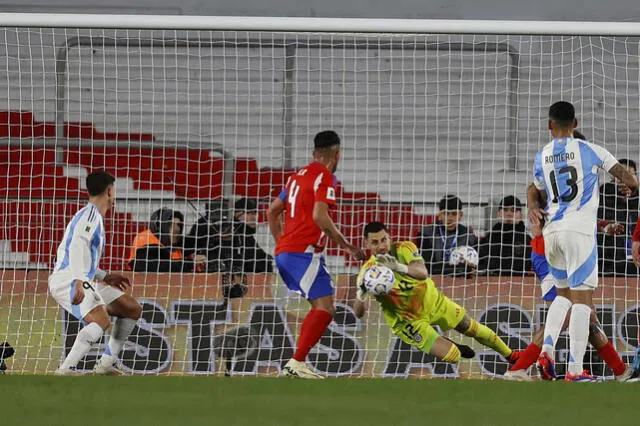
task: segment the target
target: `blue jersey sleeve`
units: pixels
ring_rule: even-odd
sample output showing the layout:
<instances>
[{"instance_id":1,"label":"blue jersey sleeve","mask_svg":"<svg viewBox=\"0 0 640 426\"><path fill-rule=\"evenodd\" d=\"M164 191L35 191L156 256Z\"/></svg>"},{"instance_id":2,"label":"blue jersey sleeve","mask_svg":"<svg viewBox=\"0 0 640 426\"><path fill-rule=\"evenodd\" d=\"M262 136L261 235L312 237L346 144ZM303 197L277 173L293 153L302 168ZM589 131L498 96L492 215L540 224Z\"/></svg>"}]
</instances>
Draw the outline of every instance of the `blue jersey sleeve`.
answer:
<instances>
[{"instance_id":1,"label":"blue jersey sleeve","mask_svg":"<svg viewBox=\"0 0 640 426\"><path fill-rule=\"evenodd\" d=\"M542 281L549 273L549 266L545 256L531 251L531 258L533 270L539 280Z\"/></svg>"},{"instance_id":2,"label":"blue jersey sleeve","mask_svg":"<svg viewBox=\"0 0 640 426\"><path fill-rule=\"evenodd\" d=\"M283 188L281 192L279 193L278 198L282 200L282 201L286 203L287 194L286 189L287 188Z\"/></svg>"},{"instance_id":3,"label":"blue jersey sleeve","mask_svg":"<svg viewBox=\"0 0 640 426\"><path fill-rule=\"evenodd\" d=\"M535 157L534 161L533 172L534 172L533 179L534 184L538 190L544 190L545 188L544 174L542 166L542 153L538 152Z\"/></svg>"}]
</instances>

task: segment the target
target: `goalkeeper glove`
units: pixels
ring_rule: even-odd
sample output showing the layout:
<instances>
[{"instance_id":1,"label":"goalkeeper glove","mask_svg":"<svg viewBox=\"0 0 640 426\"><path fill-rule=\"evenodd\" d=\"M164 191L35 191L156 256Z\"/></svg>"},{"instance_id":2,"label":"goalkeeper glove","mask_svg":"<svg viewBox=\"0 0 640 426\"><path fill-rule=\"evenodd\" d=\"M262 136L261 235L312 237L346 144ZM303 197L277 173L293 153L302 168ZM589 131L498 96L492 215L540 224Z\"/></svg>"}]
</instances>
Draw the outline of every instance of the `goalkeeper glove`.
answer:
<instances>
[{"instance_id":1,"label":"goalkeeper glove","mask_svg":"<svg viewBox=\"0 0 640 426\"><path fill-rule=\"evenodd\" d=\"M389 268L393 271L398 272L404 274L408 274L408 266L404 264L399 263L396 258L388 254L381 254L376 256L376 260L381 264Z\"/></svg>"},{"instance_id":2,"label":"goalkeeper glove","mask_svg":"<svg viewBox=\"0 0 640 426\"><path fill-rule=\"evenodd\" d=\"M365 302L366 300L366 296L367 292L363 289L360 287L358 287L357 290L356 297L358 301Z\"/></svg>"},{"instance_id":3,"label":"goalkeeper glove","mask_svg":"<svg viewBox=\"0 0 640 426\"><path fill-rule=\"evenodd\" d=\"M366 300L366 296L367 292L363 285L362 284L358 284L357 287L356 297L358 301L365 302Z\"/></svg>"}]
</instances>

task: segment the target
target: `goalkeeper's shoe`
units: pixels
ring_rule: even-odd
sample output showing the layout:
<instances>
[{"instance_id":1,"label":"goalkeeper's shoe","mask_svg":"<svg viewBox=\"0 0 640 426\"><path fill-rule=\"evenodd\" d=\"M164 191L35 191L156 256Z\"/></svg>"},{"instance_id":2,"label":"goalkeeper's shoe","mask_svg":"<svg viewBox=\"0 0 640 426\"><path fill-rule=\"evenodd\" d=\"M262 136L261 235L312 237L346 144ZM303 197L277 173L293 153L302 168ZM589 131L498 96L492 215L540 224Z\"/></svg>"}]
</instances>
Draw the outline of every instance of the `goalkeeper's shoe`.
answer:
<instances>
[{"instance_id":1,"label":"goalkeeper's shoe","mask_svg":"<svg viewBox=\"0 0 640 426\"><path fill-rule=\"evenodd\" d=\"M573 375L569 373L568 372L565 376L564 382L598 382L599 380L595 377L590 374L588 370L584 370L583 372L577 375Z\"/></svg>"},{"instance_id":2,"label":"goalkeeper's shoe","mask_svg":"<svg viewBox=\"0 0 640 426\"><path fill-rule=\"evenodd\" d=\"M555 362L547 353L543 352L539 357L536 364L537 369L542 380L554 380L557 378L555 366Z\"/></svg>"},{"instance_id":3,"label":"goalkeeper's shoe","mask_svg":"<svg viewBox=\"0 0 640 426\"><path fill-rule=\"evenodd\" d=\"M475 351L469 346L463 344L455 343L457 342L452 342L459 350L461 354L461 357L467 359L471 359L475 357Z\"/></svg>"},{"instance_id":4,"label":"goalkeeper's shoe","mask_svg":"<svg viewBox=\"0 0 640 426\"><path fill-rule=\"evenodd\" d=\"M126 374L122 370L118 368L117 361L109 365L104 365L100 360L96 362L93 370L94 374L98 375L117 376Z\"/></svg>"},{"instance_id":5,"label":"goalkeeper's shoe","mask_svg":"<svg viewBox=\"0 0 640 426\"><path fill-rule=\"evenodd\" d=\"M283 375L289 377L309 379L324 379L324 377L320 375L315 373L308 368L305 363L296 360L292 358L288 362L283 369Z\"/></svg>"},{"instance_id":6,"label":"goalkeeper's shoe","mask_svg":"<svg viewBox=\"0 0 640 426\"><path fill-rule=\"evenodd\" d=\"M507 380L518 381L530 381L534 380L530 376L525 369L521 369L519 370L510 370L505 373L503 377Z\"/></svg>"}]
</instances>

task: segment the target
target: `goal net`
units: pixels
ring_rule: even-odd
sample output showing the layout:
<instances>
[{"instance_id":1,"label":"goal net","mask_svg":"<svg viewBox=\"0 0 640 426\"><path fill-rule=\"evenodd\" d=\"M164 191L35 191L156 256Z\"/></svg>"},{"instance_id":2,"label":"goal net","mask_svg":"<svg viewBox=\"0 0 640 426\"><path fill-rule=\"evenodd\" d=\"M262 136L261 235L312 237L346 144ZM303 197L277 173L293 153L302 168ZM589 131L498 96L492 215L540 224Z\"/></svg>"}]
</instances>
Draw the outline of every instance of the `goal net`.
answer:
<instances>
[{"instance_id":1,"label":"goal net","mask_svg":"<svg viewBox=\"0 0 640 426\"><path fill-rule=\"evenodd\" d=\"M107 170L116 177L117 205L105 216L106 245L101 264L104 270L122 271L133 280L133 294L143 306L143 315L120 356L125 370L135 373L275 375L291 356L308 304L286 289L271 264L274 243L266 227L265 209L294 171L310 162L313 136L321 130L334 129L342 138L342 157L337 174L337 225L353 243L363 246L363 225L374 220L384 221L395 239L415 241L424 256L438 288L499 334L513 349L523 349L543 320L547 309L529 263L529 230L524 227L526 208L500 201L511 195L524 202L535 152L549 139L546 121L549 104L559 100L573 101L585 139L605 146L619 159L639 160L640 107L637 38L620 36L433 34L427 25L422 33L327 32L218 30L213 19L209 30L176 30L171 20L154 30L141 18L140 29L50 28L6 25L0 31L0 230L0 343L6 339L17 351L7 363L12 373L52 373L73 343L81 322L60 309L47 290L47 278L68 221L86 203L85 176L94 170ZM321 374L390 377L488 377L505 372L507 365L499 356L452 331L446 336L476 348L476 358L453 365L440 362L397 339L373 299L360 319L354 310L353 276L359 264L330 244L326 260L336 286L336 317L308 361ZM595 302L604 331L628 361L638 341L637 272L628 259L629 239L639 211L637 195L620 204L615 185L602 202L602 218L625 227L620 236L598 234L601 279ZM208 260L205 267L164 270L150 263L136 271L129 270L134 236L154 225L152 214L163 207L183 214L182 238L172 241L189 257L190 230L198 222L205 227L205 246L195 246ZM428 232L440 232L439 201L449 193L461 199L462 222L471 237L456 236L480 252L478 273L465 275L428 249ZM596 375L612 375L591 348L585 360ZM109 340L108 333L79 366L89 371ZM563 336L558 345L560 366L567 356L568 340Z\"/></svg>"}]
</instances>

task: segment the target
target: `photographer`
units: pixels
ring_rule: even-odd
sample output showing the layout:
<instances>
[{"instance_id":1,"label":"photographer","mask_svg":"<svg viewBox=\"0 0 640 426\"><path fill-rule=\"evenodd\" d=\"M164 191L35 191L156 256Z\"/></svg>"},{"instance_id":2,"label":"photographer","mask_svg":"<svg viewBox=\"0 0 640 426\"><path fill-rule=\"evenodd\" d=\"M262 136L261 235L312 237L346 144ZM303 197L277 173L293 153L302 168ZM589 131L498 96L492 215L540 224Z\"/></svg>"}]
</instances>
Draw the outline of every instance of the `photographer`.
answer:
<instances>
[{"instance_id":1,"label":"photographer","mask_svg":"<svg viewBox=\"0 0 640 426\"><path fill-rule=\"evenodd\" d=\"M165 208L161 208L152 214L148 228L138 234L135 238L132 245L129 259L126 266L137 272L193 272L206 263L206 257L198 254L194 255L193 260L185 259L182 247L182 238L184 217L181 212Z\"/></svg>"}]
</instances>

